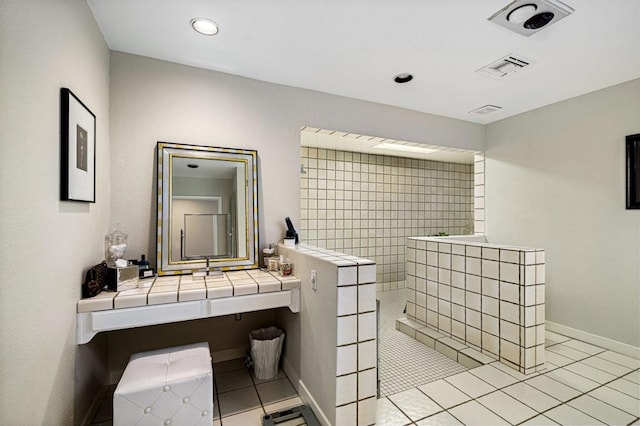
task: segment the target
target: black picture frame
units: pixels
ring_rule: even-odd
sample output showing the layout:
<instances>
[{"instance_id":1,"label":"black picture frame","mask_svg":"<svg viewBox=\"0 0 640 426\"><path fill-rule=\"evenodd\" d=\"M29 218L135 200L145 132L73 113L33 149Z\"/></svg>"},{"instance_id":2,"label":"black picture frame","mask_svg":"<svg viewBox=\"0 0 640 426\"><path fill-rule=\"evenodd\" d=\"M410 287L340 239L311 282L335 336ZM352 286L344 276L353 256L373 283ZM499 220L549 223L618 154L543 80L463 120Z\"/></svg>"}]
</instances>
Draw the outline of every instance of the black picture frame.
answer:
<instances>
[{"instance_id":1,"label":"black picture frame","mask_svg":"<svg viewBox=\"0 0 640 426\"><path fill-rule=\"evenodd\" d=\"M96 125L96 117L86 105L68 88L61 88L60 97L61 125L60 129L61 137L61 177L60 200L65 201L77 201L95 203Z\"/></svg>"},{"instance_id":2,"label":"black picture frame","mask_svg":"<svg viewBox=\"0 0 640 426\"><path fill-rule=\"evenodd\" d=\"M640 209L640 134L626 136L626 209Z\"/></svg>"}]
</instances>

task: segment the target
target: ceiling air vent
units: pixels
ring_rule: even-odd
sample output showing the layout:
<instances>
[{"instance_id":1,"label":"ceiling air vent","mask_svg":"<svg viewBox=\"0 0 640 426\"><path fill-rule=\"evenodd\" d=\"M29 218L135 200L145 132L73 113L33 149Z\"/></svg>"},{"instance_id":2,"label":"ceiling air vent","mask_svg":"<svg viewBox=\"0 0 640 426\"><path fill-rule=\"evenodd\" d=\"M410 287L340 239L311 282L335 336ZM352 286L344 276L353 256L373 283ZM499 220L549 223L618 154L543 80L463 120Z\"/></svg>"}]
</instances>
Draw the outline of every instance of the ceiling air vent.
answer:
<instances>
[{"instance_id":1,"label":"ceiling air vent","mask_svg":"<svg viewBox=\"0 0 640 426\"><path fill-rule=\"evenodd\" d=\"M530 61L521 57L511 54L477 70L478 73L494 78L499 79L530 65Z\"/></svg>"},{"instance_id":2,"label":"ceiling air vent","mask_svg":"<svg viewBox=\"0 0 640 426\"><path fill-rule=\"evenodd\" d=\"M479 108L473 110L468 113L472 114L485 115L502 109L501 107L493 105L486 105Z\"/></svg>"}]
</instances>

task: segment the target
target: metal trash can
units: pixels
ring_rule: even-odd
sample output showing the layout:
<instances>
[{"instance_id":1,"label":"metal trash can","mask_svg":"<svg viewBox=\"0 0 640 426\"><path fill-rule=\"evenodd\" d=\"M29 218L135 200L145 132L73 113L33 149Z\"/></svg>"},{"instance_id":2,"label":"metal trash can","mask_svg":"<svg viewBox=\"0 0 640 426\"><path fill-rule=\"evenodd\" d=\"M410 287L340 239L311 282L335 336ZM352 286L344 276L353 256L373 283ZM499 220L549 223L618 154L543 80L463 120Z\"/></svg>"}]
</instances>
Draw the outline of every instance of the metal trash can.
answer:
<instances>
[{"instance_id":1,"label":"metal trash can","mask_svg":"<svg viewBox=\"0 0 640 426\"><path fill-rule=\"evenodd\" d=\"M282 348L285 336L284 331L276 327L272 326L251 331L249 334L250 342L250 351L254 370L254 374L257 379L271 379L277 375Z\"/></svg>"}]
</instances>

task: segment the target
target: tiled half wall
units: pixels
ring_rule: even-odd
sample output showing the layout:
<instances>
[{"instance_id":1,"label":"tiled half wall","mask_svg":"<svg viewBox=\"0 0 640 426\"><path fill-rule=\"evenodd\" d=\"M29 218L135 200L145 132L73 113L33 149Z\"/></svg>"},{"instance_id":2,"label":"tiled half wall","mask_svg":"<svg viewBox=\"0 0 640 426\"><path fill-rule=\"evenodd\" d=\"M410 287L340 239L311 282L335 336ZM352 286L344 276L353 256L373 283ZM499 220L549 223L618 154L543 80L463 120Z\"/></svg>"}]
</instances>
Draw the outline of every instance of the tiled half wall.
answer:
<instances>
[{"instance_id":1,"label":"tiled half wall","mask_svg":"<svg viewBox=\"0 0 640 426\"><path fill-rule=\"evenodd\" d=\"M280 253L293 260L295 273L302 277L301 292L301 311L299 315L289 316L290 320L300 320L300 325L289 324L289 329L301 328L300 341L296 343L301 352L301 370L298 374L301 382L316 402L315 411L321 410L328 423L338 426L371 425L375 423L377 392L377 330L376 307L376 264L370 260L300 243L294 248L279 246ZM318 273L315 286L310 279L311 271ZM300 395L307 402L305 395L303 390ZM291 334L287 343L291 344Z\"/></svg>"},{"instance_id":2,"label":"tiled half wall","mask_svg":"<svg viewBox=\"0 0 640 426\"><path fill-rule=\"evenodd\" d=\"M301 241L313 245L371 259L376 262L378 290L389 290L404 286L406 237L436 235L443 231L450 235L471 234L474 230L474 165L449 163L306 147L301 148Z\"/></svg>"},{"instance_id":3,"label":"tiled half wall","mask_svg":"<svg viewBox=\"0 0 640 426\"><path fill-rule=\"evenodd\" d=\"M545 282L545 251L541 250L502 246L479 242L485 236L477 236L475 242L452 238L409 238L407 248L407 317L486 354L526 374L541 370L544 366Z\"/></svg>"}]
</instances>

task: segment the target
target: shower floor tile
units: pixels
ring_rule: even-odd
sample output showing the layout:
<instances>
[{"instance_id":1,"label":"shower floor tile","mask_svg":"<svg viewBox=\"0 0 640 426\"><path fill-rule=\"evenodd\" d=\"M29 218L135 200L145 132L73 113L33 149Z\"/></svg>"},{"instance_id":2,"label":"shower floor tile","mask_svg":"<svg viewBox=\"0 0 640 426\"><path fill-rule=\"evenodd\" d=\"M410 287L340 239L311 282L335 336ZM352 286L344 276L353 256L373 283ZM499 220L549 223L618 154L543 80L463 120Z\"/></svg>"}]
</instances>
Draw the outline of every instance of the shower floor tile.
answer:
<instances>
[{"instance_id":1,"label":"shower floor tile","mask_svg":"<svg viewBox=\"0 0 640 426\"><path fill-rule=\"evenodd\" d=\"M387 396L420 386L467 370L467 368L442 354L399 331L395 329L395 320L403 315L406 293L405 289L382 292L379 292L377 296L380 301L380 320L379 363L380 396Z\"/></svg>"}]
</instances>

